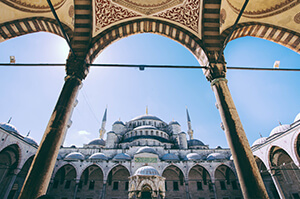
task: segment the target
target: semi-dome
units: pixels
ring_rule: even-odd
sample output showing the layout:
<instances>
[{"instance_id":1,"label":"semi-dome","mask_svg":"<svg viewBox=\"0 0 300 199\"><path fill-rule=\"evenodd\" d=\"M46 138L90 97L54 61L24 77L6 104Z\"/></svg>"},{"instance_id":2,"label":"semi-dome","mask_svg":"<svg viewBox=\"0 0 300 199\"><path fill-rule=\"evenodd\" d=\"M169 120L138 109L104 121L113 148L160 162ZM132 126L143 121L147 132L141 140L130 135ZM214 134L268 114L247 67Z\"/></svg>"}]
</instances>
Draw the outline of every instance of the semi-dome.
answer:
<instances>
[{"instance_id":1,"label":"semi-dome","mask_svg":"<svg viewBox=\"0 0 300 199\"><path fill-rule=\"evenodd\" d=\"M217 160L226 159L227 158L225 154L219 153L212 153L207 156L207 160Z\"/></svg>"},{"instance_id":2,"label":"semi-dome","mask_svg":"<svg viewBox=\"0 0 300 199\"><path fill-rule=\"evenodd\" d=\"M88 143L88 145L100 145L105 146L105 140L104 140L101 138L97 138L93 140Z\"/></svg>"},{"instance_id":3,"label":"semi-dome","mask_svg":"<svg viewBox=\"0 0 300 199\"><path fill-rule=\"evenodd\" d=\"M144 115L138 116L132 119L131 121L140 120L154 120L163 121L161 119L155 116L146 114L147 115Z\"/></svg>"},{"instance_id":4,"label":"semi-dome","mask_svg":"<svg viewBox=\"0 0 300 199\"><path fill-rule=\"evenodd\" d=\"M126 153L120 153L116 155L115 155L113 159L113 160L118 161L130 161L131 159L130 155L129 155Z\"/></svg>"},{"instance_id":5,"label":"semi-dome","mask_svg":"<svg viewBox=\"0 0 300 199\"><path fill-rule=\"evenodd\" d=\"M284 125L280 125L274 128L271 132L269 136L269 137L274 135L280 133L284 132L290 128L290 125L286 124Z\"/></svg>"},{"instance_id":6,"label":"semi-dome","mask_svg":"<svg viewBox=\"0 0 300 199\"><path fill-rule=\"evenodd\" d=\"M91 160L108 160L108 157L103 153L97 152L99 153L95 153L93 154L88 158Z\"/></svg>"},{"instance_id":7,"label":"semi-dome","mask_svg":"<svg viewBox=\"0 0 300 199\"><path fill-rule=\"evenodd\" d=\"M180 160L178 156L176 154L172 153L166 153L168 154L164 154L161 159L165 161L179 161Z\"/></svg>"},{"instance_id":8,"label":"semi-dome","mask_svg":"<svg viewBox=\"0 0 300 199\"><path fill-rule=\"evenodd\" d=\"M294 120L295 123L297 121L300 120L300 113L298 113Z\"/></svg>"},{"instance_id":9,"label":"semi-dome","mask_svg":"<svg viewBox=\"0 0 300 199\"><path fill-rule=\"evenodd\" d=\"M16 127L9 123L0 123L0 127L5 130L9 132L10 132L14 133L19 134L19 132Z\"/></svg>"},{"instance_id":10,"label":"semi-dome","mask_svg":"<svg viewBox=\"0 0 300 199\"><path fill-rule=\"evenodd\" d=\"M144 167L139 167L141 168L137 169L134 175L159 175L158 171L153 167L151 166L142 166Z\"/></svg>"},{"instance_id":11,"label":"semi-dome","mask_svg":"<svg viewBox=\"0 0 300 199\"><path fill-rule=\"evenodd\" d=\"M253 142L252 146L254 146L262 144L266 142L267 138L266 137L262 137L258 139Z\"/></svg>"},{"instance_id":12,"label":"semi-dome","mask_svg":"<svg viewBox=\"0 0 300 199\"><path fill-rule=\"evenodd\" d=\"M157 153L153 148L146 146L139 148L136 153L136 154L143 153L148 153L157 154Z\"/></svg>"},{"instance_id":13,"label":"semi-dome","mask_svg":"<svg viewBox=\"0 0 300 199\"><path fill-rule=\"evenodd\" d=\"M24 136L24 140L30 144L38 146L37 142L31 137L27 137L29 136L25 137Z\"/></svg>"},{"instance_id":14,"label":"semi-dome","mask_svg":"<svg viewBox=\"0 0 300 199\"><path fill-rule=\"evenodd\" d=\"M188 144L189 148L191 146L205 146L203 142L197 139L190 139L192 140L188 140Z\"/></svg>"},{"instance_id":15,"label":"semi-dome","mask_svg":"<svg viewBox=\"0 0 300 199\"><path fill-rule=\"evenodd\" d=\"M197 161L200 160L204 160L205 158L205 157L200 155L196 153L190 153L186 155L185 160L193 160Z\"/></svg>"},{"instance_id":16,"label":"semi-dome","mask_svg":"<svg viewBox=\"0 0 300 199\"><path fill-rule=\"evenodd\" d=\"M79 152L72 152L68 154L64 159L64 160L71 161L80 160L84 160L85 159L83 154Z\"/></svg>"},{"instance_id":17,"label":"semi-dome","mask_svg":"<svg viewBox=\"0 0 300 199\"><path fill-rule=\"evenodd\" d=\"M150 129L157 130L157 128L153 126L149 125L142 125L144 126L140 126L133 129L135 130L139 130L146 129Z\"/></svg>"}]
</instances>

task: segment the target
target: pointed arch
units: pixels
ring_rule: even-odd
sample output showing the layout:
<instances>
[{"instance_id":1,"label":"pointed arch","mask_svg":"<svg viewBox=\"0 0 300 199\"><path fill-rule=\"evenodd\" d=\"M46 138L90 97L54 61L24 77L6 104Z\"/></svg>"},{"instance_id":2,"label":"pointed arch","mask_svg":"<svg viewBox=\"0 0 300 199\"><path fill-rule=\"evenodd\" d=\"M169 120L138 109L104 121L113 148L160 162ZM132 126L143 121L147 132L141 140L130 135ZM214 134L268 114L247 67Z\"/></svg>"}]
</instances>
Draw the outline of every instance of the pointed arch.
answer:
<instances>
[{"instance_id":1,"label":"pointed arch","mask_svg":"<svg viewBox=\"0 0 300 199\"><path fill-rule=\"evenodd\" d=\"M56 21L53 19L48 18L44 17L29 17L31 18L26 18L12 21L1 24L0 25L0 42L16 37L31 33L38 32L42 31L52 33L57 35L63 37L63 35ZM63 27L67 34L72 38L72 33L71 28L70 28L66 25L63 24Z\"/></svg>"},{"instance_id":2,"label":"pointed arch","mask_svg":"<svg viewBox=\"0 0 300 199\"><path fill-rule=\"evenodd\" d=\"M106 189L105 193L107 198L122 197L126 196L128 195L129 181L130 173L128 169L125 166L118 164L109 171L107 178Z\"/></svg>"},{"instance_id":3,"label":"pointed arch","mask_svg":"<svg viewBox=\"0 0 300 199\"><path fill-rule=\"evenodd\" d=\"M299 133L296 138L294 144L294 149L296 156L297 159L300 164L300 133ZM300 166L299 164L298 166Z\"/></svg>"},{"instance_id":4,"label":"pointed arch","mask_svg":"<svg viewBox=\"0 0 300 199\"><path fill-rule=\"evenodd\" d=\"M185 178L184 174L181 169L177 166L172 164L173 165L170 165L165 168L164 169L161 176L165 178L165 184L166 198L169 198L178 197L178 195L181 195L182 198L185 198L186 195L185 190Z\"/></svg>"},{"instance_id":5,"label":"pointed arch","mask_svg":"<svg viewBox=\"0 0 300 199\"><path fill-rule=\"evenodd\" d=\"M125 37L136 34L141 33L152 33L159 34L166 37L178 42L184 46L191 51L198 60L201 65L208 65L208 60L203 47L202 42L197 36L190 32L176 25L158 20L148 19L139 19L123 23L112 27L104 31L98 35L93 39L91 47L87 57L87 62L92 63L98 55L100 53L109 45L113 42Z\"/></svg>"},{"instance_id":6,"label":"pointed arch","mask_svg":"<svg viewBox=\"0 0 300 199\"><path fill-rule=\"evenodd\" d=\"M264 39L269 40L282 45L298 53L300 53L300 34L290 30L280 27L264 23L252 22L247 22L249 23L244 23L238 24L229 41L236 39L241 37L248 36L256 37ZM224 31L221 35L223 42L228 35L232 27L230 27Z\"/></svg>"},{"instance_id":7,"label":"pointed arch","mask_svg":"<svg viewBox=\"0 0 300 199\"><path fill-rule=\"evenodd\" d=\"M195 198L200 194L204 194L204 193L209 195L213 190L212 189L211 180L211 176L206 168L198 164L197 164L190 168L190 169L188 173L188 183L190 195L193 199L195 196Z\"/></svg>"}]
</instances>

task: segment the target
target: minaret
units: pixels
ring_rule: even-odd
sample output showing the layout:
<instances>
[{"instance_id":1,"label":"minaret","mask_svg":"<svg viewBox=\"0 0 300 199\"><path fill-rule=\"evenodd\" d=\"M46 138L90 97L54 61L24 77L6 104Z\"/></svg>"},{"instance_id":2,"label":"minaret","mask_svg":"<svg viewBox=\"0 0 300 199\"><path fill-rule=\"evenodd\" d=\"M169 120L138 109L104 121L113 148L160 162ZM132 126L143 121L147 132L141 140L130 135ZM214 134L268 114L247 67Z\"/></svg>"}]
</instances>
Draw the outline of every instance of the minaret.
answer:
<instances>
[{"instance_id":1,"label":"minaret","mask_svg":"<svg viewBox=\"0 0 300 199\"><path fill-rule=\"evenodd\" d=\"M187 120L188 128L188 132L187 132L190 138L190 140L193 139L193 131L191 126L191 122L189 114L187 107L186 106Z\"/></svg>"},{"instance_id":2,"label":"minaret","mask_svg":"<svg viewBox=\"0 0 300 199\"><path fill-rule=\"evenodd\" d=\"M105 128L107 116L107 108L106 108L103 116L101 128L99 131L99 135L100 134L99 136L102 140L103 138L103 137L106 131Z\"/></svg>"}]
</instances>

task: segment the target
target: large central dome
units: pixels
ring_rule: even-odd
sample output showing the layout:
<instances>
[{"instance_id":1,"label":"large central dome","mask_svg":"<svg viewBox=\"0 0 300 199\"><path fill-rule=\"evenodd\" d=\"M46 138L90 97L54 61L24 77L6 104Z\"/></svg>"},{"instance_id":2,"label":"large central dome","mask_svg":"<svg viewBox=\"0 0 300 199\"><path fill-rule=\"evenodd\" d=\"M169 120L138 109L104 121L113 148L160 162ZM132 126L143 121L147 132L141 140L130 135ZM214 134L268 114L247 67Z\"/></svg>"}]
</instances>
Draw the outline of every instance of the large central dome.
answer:
<instances>
[{"instance_id":1,"label":"large central dome","mask_svg":"<svg viewBox=\"0 0 300 199\"><path fill-rule=\"evenodd\" d=\"M147 115L144 115L138 116L132 119L131 121L140 120L154 120L163 121L161 119L155 116L146 114Z\"/></svg>"}]
</instances>

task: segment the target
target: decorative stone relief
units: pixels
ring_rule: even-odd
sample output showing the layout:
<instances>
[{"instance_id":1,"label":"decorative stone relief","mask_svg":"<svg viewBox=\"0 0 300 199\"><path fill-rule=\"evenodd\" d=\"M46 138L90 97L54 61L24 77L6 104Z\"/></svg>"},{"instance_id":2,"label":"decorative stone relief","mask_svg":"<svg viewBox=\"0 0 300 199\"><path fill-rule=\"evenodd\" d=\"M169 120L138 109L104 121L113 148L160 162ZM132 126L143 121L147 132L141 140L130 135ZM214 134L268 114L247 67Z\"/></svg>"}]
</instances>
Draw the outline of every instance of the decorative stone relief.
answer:
<instances>
[{"instance_id":1,"label":"decorative stone relief","mask_svg":"<svg viewBox=\"0 0 300 199\"><path fill-rule=\"evenodd\" d=\"M175 7L164 12L163 12L153 16L155 16L167 19L181 24L191 29L196 32L198 32L199 26L200 5L200 0L188 0L181 6Z\"/></svg>"},{"instance_id":2,"label":"decorative stone relief","mask_svg":"<svg viewBox=\"0 0 300 199\"><path fill-rule=\"evenodd\" d=\"M298 13L294 16L294 19L295 23L300 24L300 12Z\"/></svg>"},{"instance_id":3,"label":"decorative stone relief","mask_svg":"<svg viewBox=\"0 0 300 199\"><path fill-rule=\"evenodd\" d=\"M2 2L17 9L28 12L34 12L38 13L45 12L49 12L51 11L49 6L46 0L43 1L39 0L3 0L0 2ZM53 7L56 9L60 7L64 4L66 0L52 0Z\"/></svg>"}]
</instances>

